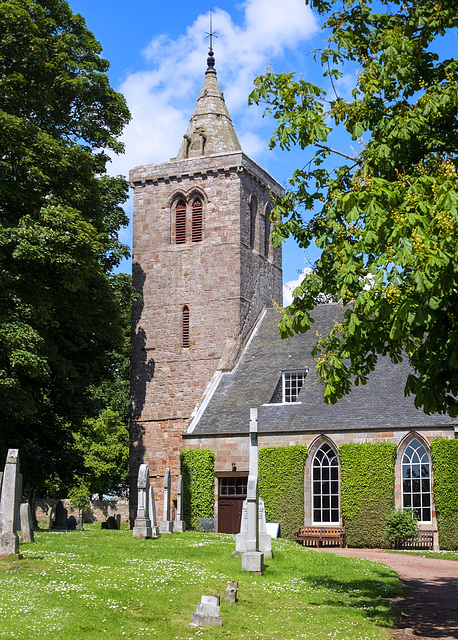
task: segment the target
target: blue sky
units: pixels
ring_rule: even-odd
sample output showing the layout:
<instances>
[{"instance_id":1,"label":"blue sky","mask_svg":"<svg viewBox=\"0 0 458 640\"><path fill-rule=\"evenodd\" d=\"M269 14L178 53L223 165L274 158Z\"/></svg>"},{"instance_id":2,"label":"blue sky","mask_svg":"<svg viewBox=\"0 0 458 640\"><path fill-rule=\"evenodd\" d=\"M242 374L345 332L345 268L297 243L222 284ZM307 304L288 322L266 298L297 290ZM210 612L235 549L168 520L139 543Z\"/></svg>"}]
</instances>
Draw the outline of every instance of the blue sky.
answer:
<instances>
[{"instance_id":1,"label":"blue sky","mask_svg":"<svg viewBox=\"0 0 458 640\"><path fill-rule=\"evenodd\" d=\"M177 0L167 3L156 0L133 0L129 3L119 0L68 0L73 11L81 13L103 47L103 54L111 63L109 74L112 86L125 95L132 114L132 121L123 135L127 153L112 160L110 173L127 175L130 168L138 165L165 161L176 155L203 82L207 56L210 4ZM269 152L268 143L273 127L273 122L262 118L262 108L248 107L247 98L253 86L254 78L265 71L268 65L276 72L296 71L306 79L331 90L310 52L324 44L324 35L320 28L319 19L305 4L304 0L223 0L213 6L213 29L219 37L213 41L218 77L243 150L285 186L294 169L305 165L312 156L312 151L293 150L287 153L277 149ZM317 257L317 250L310 249L306 256L291 239L283 247L284 282L296 281L302 269ZM350 71L339 81L338 94L347 96L356 79ZM456 32L435 46L448 54L456 49L457 37ZM340 140L344 152L358 151L357 144ZM131 244L130 228L123 232L122 241ZM130 262L122 264L122 270L130 271ZM132 200L125 207L131 217Z\"/></svg>"},{"instance_id":2,"label":"blue sky","mask_svg":"<svg viewBox=\"0 0 458 640\"><path fill-rule=\"evenodd\" d=\"M167 3L150 0L133 0L128 4L119 0L69 0L72 10L83 15L88 26L102 44L103 54L111 63L109 74L112 86L126 96L133 118L124 135L126 150L124 156L113 159L110 172L127 175L129 169L137 165L165 161L176 154L203 81L208 47L209 14L210 4L177 0ZM246 0L242 2L223 0L213 6L213 28L218 36L214 43L218 79L244 151L285 186L294 169L305 164L311 155L306 152L269 151L268 142L273 127L272 122L262 118L262 108L248 107L247 100L254 78L265 71L269 64L275 72L296 71L319 82L321 72L308 52L320 45L321 37L318 20L302 0ZM291 240L283 248L284 281L296 280L305 263L304 253ZM131 243L131 228L123 233L123 241ZM129 271L130 263L124 263L121 270ZM132 201L125 207L131 217ZM314 259L313 251L308 257Z\"/></svg>"}]
</instances>

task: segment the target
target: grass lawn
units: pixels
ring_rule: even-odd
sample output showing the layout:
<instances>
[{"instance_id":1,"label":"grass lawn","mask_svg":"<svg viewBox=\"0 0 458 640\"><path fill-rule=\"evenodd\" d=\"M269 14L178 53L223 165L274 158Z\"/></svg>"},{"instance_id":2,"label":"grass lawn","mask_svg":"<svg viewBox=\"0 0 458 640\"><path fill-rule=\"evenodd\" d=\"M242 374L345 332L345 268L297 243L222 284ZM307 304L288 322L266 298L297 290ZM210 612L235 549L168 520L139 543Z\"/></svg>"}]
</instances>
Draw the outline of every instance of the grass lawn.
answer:
<instances>
[{"instance_id":1,"label":"grass lawn","mask_svg":"<svg viewBox=\"0 0 458 640\"><path fill-rule=\"evenodd\" d=\"M388 568L369 561L345 558L308 549L286 540L273 540L274 559L266 561L264 576L241 572L241 560L230 555L235 548L235 537L222 534L201 534L193 532L163 536L156 540L136 541L129 530L114 531L102 530L98 524L82 532L60 533L37 532L35 544L21 545L22 560L0 560L0 638L71 640L154 638L162 640L241 638L255 640L338 639L387 639L393 619L386 598L400 593L396 574ZM222 627L193 628L188 625L202 595L221 595ZM224 595L228 580L237 580L239 601L235 604L225 603Z\"/></svg>"}]
</instances>

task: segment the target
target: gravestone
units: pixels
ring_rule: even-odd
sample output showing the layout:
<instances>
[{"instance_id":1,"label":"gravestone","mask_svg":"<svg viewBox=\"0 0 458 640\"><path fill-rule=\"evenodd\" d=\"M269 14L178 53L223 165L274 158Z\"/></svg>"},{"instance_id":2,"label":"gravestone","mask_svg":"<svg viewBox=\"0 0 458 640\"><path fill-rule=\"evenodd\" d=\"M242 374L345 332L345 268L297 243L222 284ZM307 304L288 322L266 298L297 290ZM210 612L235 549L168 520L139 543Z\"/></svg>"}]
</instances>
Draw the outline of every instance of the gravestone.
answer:
<instances>
[{"instance_id":1,"label":"gravestone","mask_svg":"<svg viewBox=\"0 0 458 640\"><path fill-rule=\"evenodd\" d=\"M240 533L236 535L236 549L233 553L234 556L242 556L242 569L259 573L263 572L264 557L272 558L271 543L271 537L267 534L264 503L259 499L258 490L258 440L257 409L253 408L250 411L250 439L249 462L249 473L247 489L247 498L244 502L242 510L242 516Z\"/></svg>"},{"instance_id":2,"label":"gravestone","mask_svg":"<svg viewBox=\"0 0 458 640\"><path fill-rule=\"evenodd\" d=\"M47 529L50 530L52 529L55 513L55 508L50 506L49 508L48 506L47 518L46 522L47 526Z\"/></svg>"},{"instance_id":3,"label":"gravestone","mask_svg":"<svg viewBox=\"0 0 458 640\"><path fill-rule=\"evenodd\" d=\"M258 530L259 550L264 553L264 558L269 559L273 558L271 541L272 537L268 532L265 514L265 510L264 501L260 498L258 498ZM247 500L243 502L242 510L241 525L240 533L235 535L236 541L236 549L233 553L234 556L241 557L244 552L247 551Z\"/></svg>"},{"instance_id":4,"label":"gravestone","mask_svg":"<svg viewBox=\"0 0 458 640\"><path fill-rule=\"evenodd\" d=\"M107 519L106 524L107 522L107 528L110 530L118 530L118 525L115 517L111 516L110 515Z\"/></svg>"},{"instance_id":5,"label":"gravestone","mask_svg":"<svg viewBox=\"0 0 458 640\"><path fill-rule=\"evenodd\" d=\"M64 506L62 501L58 500L56 504L55 511L54 521L52 525L52 529L57 530L67 530L67 521L68 513Z\"/></svg>"},{"instance_id":6,"label":"gravestone","mask_svg":"<svg viewBox=\"0 0 458 640\"><path fill-rule=\"evenodd\" d=\"M138 501L137 516L134 523L133 533L133 537L137 539L148 539L152 537L151 522L149 515L150 478L148 465L144 464L141 464L139 469L137 482L138 494Z\"/></svg>"},{"instance_id":7,"label":"gravestone","mask_svg":"<svg viewBox=\"0 0 458 640\"><path fill-rule=\"evenodd\" d=\"M67 520L67 530L72 531L76 530L77 525L77 521L75 517L76 516L71 515Z\"/></svg>"},{"instance_id":8,"label":"gravestone","mask_svg":"<svg viewBox=\"0 0 458 640\"><path fill-rule=\"evenodd\" d=\"M20 510L22 501L23 483L23 476L19 471L17 477L16 501L17 528L15 529L20 530L21 528L21 519Z\"/></svg>"},{"instance_id":9,"label":"gravestone","mask_svg":"<svg viewBox=\"0 0 458 640\"><path fill-rule=\"evenodd\" d=\"M225 593L225 601L231 603L236 603L237 601L238 582L236 581L228 581L227 586Z\"/></svg>"},{"instance_id":10,"label":"gravestone","mask_svg":"<svg viewBox=\"0 0 458 640\"><path fill-rule=\"evenodd\" d=\"M0 556L5 556L19 553L19 538L16 531L17 523L17 484L19 465L19 453L17 449L9 449L3 475L0 502Z\"/></svg>"},{"instance_id":11,"label":"gravestone","mask_svg":"<svg viewBox=\"0 0 458 640\"><path fill-rule=\"evenodd\" d=\"M214 533L216 529L216 519L212 518L199 518L198 521L198 532L210 533Z\"/></svg>"},{"instance_id":12,"label":"gravestone","mask_svg":"<svg viewBox=\"0 0 458 640\"><path fill-rule=\"evenodd\" d=\"M170 469L166 467L164 478L164 500L163 517L159 528L161 533L173 533L173 523L170 519L171 480Z\"/></svg>"},{"instance_id":13,"label":"gravestone","mask_svg":"<svg viewBox=\"0 0 458 640\"><path fill-rule=\"evenodd\" d=\"M117 529L120 530L121 526L121 513L120 515L119 513L115 515L115 517L117 525Z\"/></svg>"},{"instance_id":14,"label":"gravestone","mask_svg":"<svg viewBox=\"0 0 458 640\"><path fill-rule=\"evenodd\" d=\"M258 573L262 573L264 565L264 553L260 550L259 541L259 521L260 517L259 508L258 481L258 426L257 421L258 413L256 407L250 410L250 440L249 463L249 474L247 486L246 511L246 520L242 518L241 531L236 537L236 550L233 555L241 555L242 559L242 570L245 570ZM261 516L265 518L265 513L262 509ZM247 528L242 532L242 527Z\"/></svg>"},{"instance_id":15,"label":"gravestone","mask_svg":"<svg viewBox=\"0 0 458 640\"><path fill-rule=\"evenodd\" d=\"M159 528L157 524L157 520L156 511L154 489L151 483L150 485L149 492L149 512L151 523L152 534L151 538L159 538L160 536Z\"/></svg>"},{"instance_id":16,"label":"gravestone","mask_svg":"<svg viewBox=\"0 0 458 640\"><path fill-rule=\"evenodd\" d=\"M220 600L219 596L201 596L201 602L197 604L196 612L192 614L192 621L189 626L199 627L208 626L222 626L222 620L220 616Z\"/></svg>"},{"instance_id":17,"label":"gravestone","mask_svg":"<svg viewBox=\"0 0 458 640\"><path fill-rule=\"evenodd\" d=\"M24 543L29 543L34 542L34 536L32 516L31 508L29 503L22 503L20 507L21 534L21 541Z\"/></svg>"},{"instance_id":18,"label":"gravestone","mask_svg":"<svg viewBox=\"0 0 458 640\"><path fill-rule=\"evenodd\" d=\"M177 502L176 517L174 523L174 532L185 532L186 524L184 520L182 520L183 493L183 480L180 474L178 478L177 489Z\"/></svg>"}]
</instances>

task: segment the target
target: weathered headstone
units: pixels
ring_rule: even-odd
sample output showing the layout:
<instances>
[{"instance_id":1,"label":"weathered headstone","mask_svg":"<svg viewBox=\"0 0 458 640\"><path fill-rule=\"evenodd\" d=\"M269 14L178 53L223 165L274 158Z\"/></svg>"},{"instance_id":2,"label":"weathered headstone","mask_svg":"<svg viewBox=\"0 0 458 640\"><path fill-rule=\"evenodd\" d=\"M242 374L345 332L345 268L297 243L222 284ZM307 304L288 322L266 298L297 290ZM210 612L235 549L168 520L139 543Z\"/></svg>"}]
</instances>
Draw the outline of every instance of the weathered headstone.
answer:
<instances>
[{"instance_id":1,"label":"weathered headstone","mask_svg":"<svg viewBox=\"0 0 458 640\"><path fill-rule=\"evenodd\" d=\"M198 532L211 533L215 532L216 528L216 520L213 518L199 518L197 522L198 526Z\"/></svg>"},{"instance_id":2,"label":"weathered headstone","mask_svg":"<svg viewBox=\"0 0 458 640\"><path fill-rule=\"evenodd\" d=\"M62 530L67 530L67 521L68 513L64 506L62 501L58 500L56 504L54 521L52 527L53 529Z\"/></svg>"},{"instance_id":3,"label":"weathered headstone","mask_svg":"<svg viewBox=\"0 0 458 640\"><path fill-rule=\"evenodd\" d=\"M19 471L17 477L16 501L17 528L15 529L20 530L21 528L21 520L20 509L22 501L23 483L23 476Z\"/></svg>"},{"instance_id":4,"label":"weathered headstone","mask_svg":"<svg viewBox=\"0 0 458 640\"><path fill-rule=\"evenodd\" d=\"M55 508L50 506L48 508L46 524L47 522L47 529L50 530L52 529L54 519L55 515Z\"/></svg>"},{"instance_id":5,"label":"weathered headstone","mask_svg":"<svg viewBox=\"0 0 458 640\"><path fill-rule=\"evenodd\" d=\"M116 519L114 516L109 516L107 519L107 528L111 530L118 530L118 527Z\"/></svg>"},{"instance_id":6,"label":"weathered headstone","mask_svg":"<svg viewBox=\"0 0 458 640\"><path fill-rule=\"evenodd\" d=\"M119 513L115 515L115 517L117 525L117 529L120 530L121 526L121 513L120 515Z\"/></svg>"},{"instance_id":7,"label":"weathered headstone","mask_svg":"<svg viewBox=\"0 0 458 640\"><path fill-rule=\"evenodd\" d=\"M173 523L170 519L171 478L170 469L166 467L164 478L164 498L163 517L159 527L161 533L173 533Z\"/></svg>"},{"instance_id":8,"label":"weathered headstone","mask_svg":"<svg viewBox=\"0 0 458 640\"><path fill-rule=\"evenodd\" d=\"M156 538L160 537L159 526L158 528L157 521L154 489L151 483L150 485L149 492L149 512L151 523L152 534L151 538Z\"/></svg>"},{"instance_id":9,"label":"weathered headstone","mask_svg":"<svg viewBox=\"0 0 458 640\"><path fill-rule=\"evenodd\" d=\"M152 537L151 522L149 515L150 478L148 464L142 464L139 469L137 482L138 494L138 501L137 516L134 523L133 533L133 537L137 539L147 539Z\"/></svg>"},{"instance_id":10,"label":"weathered headstone","mask_svg":"<svg viewBox=\"0 0 458 640\"><path fill-rule=\"evenodd\" d=\"M199 627L202 626L222 626L222 619L220 616L220 600L219 596L201 596L201 602L197 604L196 612L192 614L192 621L189 626Z\"/></svg>"},{"instance_id":11,"label":"weathered headstone","mask_svg":"<svg viewBox=\"0 0 458 640\"><path fill-rule=\"evenodd\" d=\"M72 531L76 530L77 525L77 521L74 515L71 515L67 520L67 530Z\"/></svg>"},{"instance_id":12,"label":"weathered headstone","mask_svg":"<svg viewBox=\"0 0 458 640\"><path fill-rule=\"evenodd\" d=\"M183 480L181 475L179 475L177 485L177 502L176 517L174 523L174 532L185 532L186 524L184 520L182 520L183 493Z\"/></svg>"},{"instance_id":13,"label":"weathered headstone","mask_svg":"<svg viewBox=\"0 0 458 640\"><path fill-rule=\"evenodd\" d=\"M17 523L16 508L17 500L16 496L17 490L17 481L19 465L19 453L17 449L8 450L3 476L0 503L0 556L18 554L19 550L19 538L16 531Z\"/></svg>"},{"instance_id":14,"label":"weathered headstone","mask_svg":"<svg viewBox=\"0 0 458 640\"><path fill-rule=\"evenodd\" d=\"M225 595L225 601L226 601L230 603L235 603L237 602L237 598L238 582L236 581L228 581L226 590Z\"/></svg>"},{"instance_id":15,"label":"weathered headstone","mask_svg":"<svg viewBox=\"0 0 458 640\"><path fill-rule=\"evenodd\" d=\"M29 543L34 542L34 536L32 516L31 508L29 503L22 503L20 507L21 534L21 541L24 543Z\"/></svg>"}]
</instances>

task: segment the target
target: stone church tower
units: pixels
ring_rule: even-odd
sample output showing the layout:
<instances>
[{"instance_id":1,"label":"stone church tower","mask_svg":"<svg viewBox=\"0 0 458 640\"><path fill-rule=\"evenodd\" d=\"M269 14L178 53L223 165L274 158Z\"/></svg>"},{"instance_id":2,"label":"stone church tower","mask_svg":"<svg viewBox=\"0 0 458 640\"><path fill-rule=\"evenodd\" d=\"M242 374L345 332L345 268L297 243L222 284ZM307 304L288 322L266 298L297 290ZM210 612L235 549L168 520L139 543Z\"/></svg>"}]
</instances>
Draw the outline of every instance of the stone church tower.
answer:
<instances>
[{"instance_id":1,"label":"stone church tower","mask_svg":"<svg viewBox=\"0 0 458 640\"><path fill-rule=\"evenodd\" d=\"M159 164L135 167L129 174L134 191L133 226L133 284L142 299L134 304L132 327L132 415L130 472L131 476L131 509L135 510L137 471L141 463L148 463L159 505L165 467L171 468L173 488L179 471L179 451L183 446L182 437L218 372L231 370L256 321L264 309L282 301L281 249L274 249L269 242L270 224L269 215L273 198L283 193L281 186L242 151L217 80L212 49L210 49L204 83L176 158Z\"/></svg>"}]
</instances>

